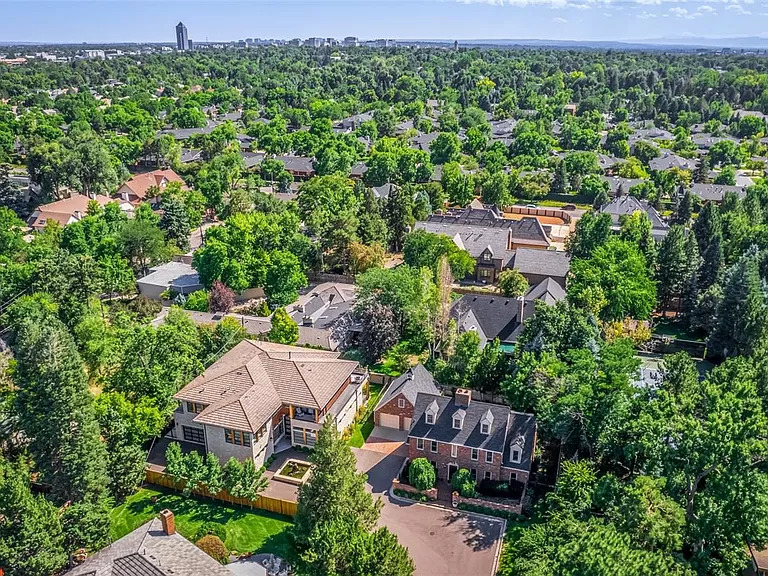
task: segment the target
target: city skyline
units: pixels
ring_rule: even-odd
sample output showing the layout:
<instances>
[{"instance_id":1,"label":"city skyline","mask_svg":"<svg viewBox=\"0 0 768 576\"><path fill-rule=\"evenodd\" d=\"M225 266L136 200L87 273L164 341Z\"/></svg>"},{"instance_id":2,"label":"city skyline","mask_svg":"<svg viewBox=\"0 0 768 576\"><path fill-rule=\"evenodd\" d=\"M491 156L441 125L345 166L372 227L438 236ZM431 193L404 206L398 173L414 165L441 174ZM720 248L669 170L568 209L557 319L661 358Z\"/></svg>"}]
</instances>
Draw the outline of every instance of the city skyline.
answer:
<instances>
[{"instance_id":1,"label":"city skyline","mask_svg":"<svg viewBox=\"0 0 768 576\"><path fill-rule=\"evenodd\" d=\"M763 36L768 19L768 2L764 0L711 0L704 2L681 0L464 0L371 0L353 3L341 0L260 0L232 2L194 1L190 2L129 0L91 1L32 1L3 3L4 17L0 25L0 37L5 42L46 43L91 43L174 42L171 30L177 22L182 21L197 41L224 42L248 38L294 38L356 36L364 40L377 38L461 40L476 39L541 39L546 40L637 41L663 38Z\"/></svg>"}]
</instances>

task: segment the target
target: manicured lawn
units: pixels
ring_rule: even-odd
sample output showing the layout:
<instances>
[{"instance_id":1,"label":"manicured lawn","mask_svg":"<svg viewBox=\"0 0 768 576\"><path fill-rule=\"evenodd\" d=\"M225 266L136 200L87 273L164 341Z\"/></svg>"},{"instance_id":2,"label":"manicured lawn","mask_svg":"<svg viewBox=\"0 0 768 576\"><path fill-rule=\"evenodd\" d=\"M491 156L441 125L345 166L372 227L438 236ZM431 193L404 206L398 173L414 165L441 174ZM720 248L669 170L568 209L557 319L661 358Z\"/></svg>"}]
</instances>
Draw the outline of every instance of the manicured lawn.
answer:
<instances>
[{"instance_id":1,"label":"manicured lawn","mask_svg":"<svg viewBox=\"0 0 768 576\"><path fill-rule=\"evenodd\" d=\"M383 390L381 385L370 384L370 397L368 401L368 417L360 424L355 424L353 428L352 434L348 440L348 444L353 447L361 448L370 434L374 427L373 411L381 396Z\"/></svg>"},{"instance_id":2,"label":"manicured lawn","mask_svg":"<svg viewBox=\"0 0 768 576\"><path fill-rule=\"evenodd\" d=\"M287 559L293 558L293 550L288 537L288 529L292 524L287 517L275 515L262 511L251 511L245 508L228 506L224 504L185 496L181 494L157 489L143 488L121 505L113 509L110 515L111 525L111 535L114 540L120 538L156 516L162 510L167 508L174 512L177 530L186 538L193 539L197 531L204 522L215 522L223 526L226 534L225 543L230 550L238 552L273 553ZM158 500L153 503L152 498L156 496Z\"/></svg>"}]
</instances>

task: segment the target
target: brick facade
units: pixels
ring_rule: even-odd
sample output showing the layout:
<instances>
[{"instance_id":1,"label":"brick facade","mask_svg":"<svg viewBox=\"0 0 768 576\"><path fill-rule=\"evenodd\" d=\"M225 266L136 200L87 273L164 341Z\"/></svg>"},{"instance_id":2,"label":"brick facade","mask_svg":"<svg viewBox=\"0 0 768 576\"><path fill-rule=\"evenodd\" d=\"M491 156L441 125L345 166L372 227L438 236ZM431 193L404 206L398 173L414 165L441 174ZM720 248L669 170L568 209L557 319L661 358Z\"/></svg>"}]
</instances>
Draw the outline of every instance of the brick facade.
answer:
<instances>
[{"instance_id":1,"label":"brick facade","mask_svg":"<svg viewBox=\"0 0 768 576\"><path fill-rule=\"evenodd\" d=\"M398 394L388 402L377 409L374 414L374 421L377 426L381 426L380 414L383 413L391 415L397 415L399 418L399 429L404 430L408 429L405 422L406 418L412 419L413 415L413 406L402 394ZM404 408L399 408L399 401L401 398L406 403Z\"/></svg>"},{"instance_id":2,"label":"brick facade","mask_svg":"<svg viewBox=\"0 0 768 576\"><path fill-rule=\"evenodd\" d=\"M516 473L518 482L528 483L528 472L509 468L502 468L502 454L495 452L488 452L478 448L477 460L472 460L472 449L464 446L456 446L456 456L452 456L452 444L437 442L437 453L431 451L432 440L424 439L423 449L418 449L418 438L409 438L409 459L424 458L436 464L437 476L439 480L449 480L449 466L453 465L458 469L463 468L476 471L476 478L478 482L484 479L487 471L491 473L491 479L507 481L510 479L510 473ZM487 454L492 454L492 462L486 460Z\"/></svg>"}]
</instances>

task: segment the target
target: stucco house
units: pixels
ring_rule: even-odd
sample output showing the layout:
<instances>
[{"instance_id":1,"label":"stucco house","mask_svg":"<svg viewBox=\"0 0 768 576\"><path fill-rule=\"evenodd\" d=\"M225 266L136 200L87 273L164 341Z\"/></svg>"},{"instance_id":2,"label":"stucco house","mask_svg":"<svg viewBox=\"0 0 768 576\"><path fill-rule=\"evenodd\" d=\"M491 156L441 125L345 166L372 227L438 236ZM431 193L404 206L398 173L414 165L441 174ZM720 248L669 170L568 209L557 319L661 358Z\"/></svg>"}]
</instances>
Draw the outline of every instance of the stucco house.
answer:
<instances>
[{"instance_id":1,"label":"stucco house","mask_svg":"<svg viewBox=\"0 0 768 576\"><path fill-rule=\"evenodd\" d=\"M374 419L375 425L400 430L410 430L412 422L413 412L417 396L420 392L440 395L440 386L430 372L421 364L416 364L390 383L383 393L374 411Z\"/></svg>"},{"instance_id":2,"label":"stucco house","mask_svg":"<svg viewBox=\"0 0 768 576\"><path fill-rule=\"evenodd\" d=\"M152 203L159 201L159 195L168 184L172 182L179 182L182 186L186 186L184 180L174 171L170 169L156 170L149 172L136 175L122 185L118 190L113 197L129 203L134 206L146 201Z\"/></svg>"},{"instance_id":3,"label":"stucco house","mask_svg":"<svg viewBox=\"0 0 768 576\"><path fill-rule=\"evenodd\" d=\"M341 360L338 353L258 341L244 340L227 353L175 395L180 404L175 413L173 435L177 439L196 444L217 455L222 462L234 457L240 460L253 459L257 468L261 467L267 458L283 447L297 446L314 447L317 433L326 418L333 418L341 431L351 424L358 409L364 405L366 400L363 390L368 375L355 361Z\"/></svg>"}]
</instances>

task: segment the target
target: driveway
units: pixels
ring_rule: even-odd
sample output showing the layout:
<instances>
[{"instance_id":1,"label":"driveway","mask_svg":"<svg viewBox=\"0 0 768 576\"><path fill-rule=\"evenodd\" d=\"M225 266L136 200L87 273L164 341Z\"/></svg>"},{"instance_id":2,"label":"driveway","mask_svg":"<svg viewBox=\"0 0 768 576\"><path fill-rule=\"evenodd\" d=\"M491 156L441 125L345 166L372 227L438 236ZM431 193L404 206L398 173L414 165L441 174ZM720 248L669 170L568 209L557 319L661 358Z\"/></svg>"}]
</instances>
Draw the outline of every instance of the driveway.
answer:
<instances>
[{"instance_id":1,"label":"driveway","mask_svg":"<svg viewBox=\"0 0 768 576\"><path fill-rule=\"evenodd\" d=\"M379 452L386 455L394 453L404 458L408 456L408 448L404 443L407 438L408 432L377 426L371 432L364 445L364 450Z\"/></svg>"},{"instance_id":2,"label":"driveway","mask_svg":"<svg viewBox=\"0 0 768 576\"><path fill-rule=\"evenodd\" d=\"M437 574L444 576L492 576L502 535L502 522L440 508L411 503L401 503L390 498L388 492L393 478L397 475L405 458L393 453L388 454L366 449L353 449L357 458L358 469L368 474L368 489L375 495L379 495L384 503L381 513L380 523L398 536L400 543L408 548L416 567L415 576L433 576Z\"/></svg>"}]
</instances>

